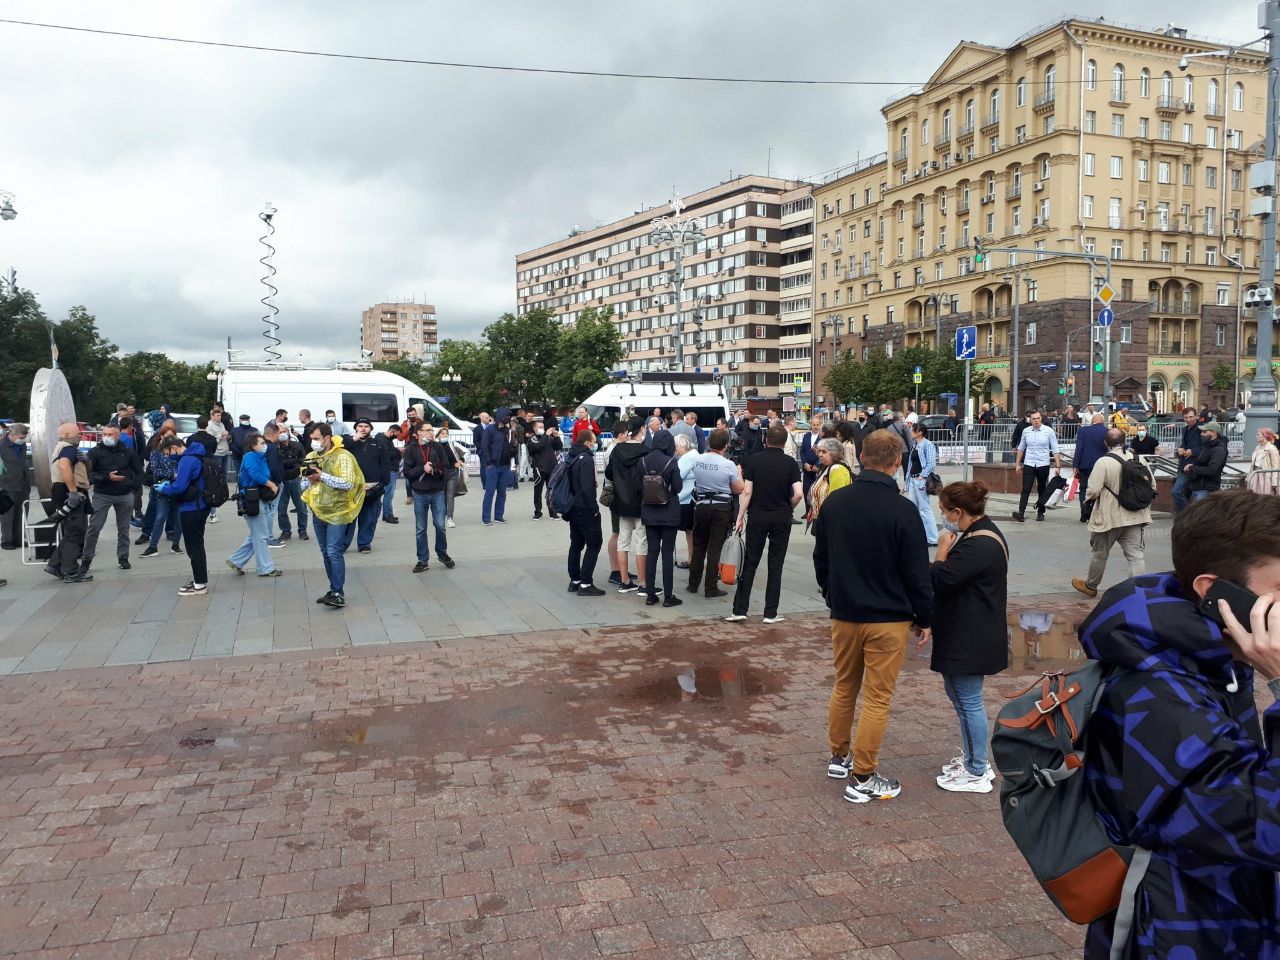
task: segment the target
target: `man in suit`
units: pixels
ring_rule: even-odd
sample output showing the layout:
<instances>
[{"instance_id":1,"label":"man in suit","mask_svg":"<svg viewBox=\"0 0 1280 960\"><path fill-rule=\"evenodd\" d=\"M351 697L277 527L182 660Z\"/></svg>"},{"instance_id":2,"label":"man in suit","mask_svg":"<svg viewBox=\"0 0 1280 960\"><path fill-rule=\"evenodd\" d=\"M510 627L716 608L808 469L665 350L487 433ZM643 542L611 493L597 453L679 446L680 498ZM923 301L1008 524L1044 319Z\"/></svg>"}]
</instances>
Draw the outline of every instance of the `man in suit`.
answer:
<instances>
[{"instance_id":1,"label":"man in suit","mask_svg":"<svg viewBox=\"0 0 1280 960\"><path fill-rule=\"evenodd\" d=\"M1106 443L1107 429L1104 416L1098 412L1092 418L1090 425L1079 428L1076 439L1075 450L1073 457L1076 477L1078 481L1078 495L1080 507L1080 522L1085 523L1089 521L1095 501L1086 499L1090 474L1099 459L1107 453Z\"/></svg>"}]
</instances>

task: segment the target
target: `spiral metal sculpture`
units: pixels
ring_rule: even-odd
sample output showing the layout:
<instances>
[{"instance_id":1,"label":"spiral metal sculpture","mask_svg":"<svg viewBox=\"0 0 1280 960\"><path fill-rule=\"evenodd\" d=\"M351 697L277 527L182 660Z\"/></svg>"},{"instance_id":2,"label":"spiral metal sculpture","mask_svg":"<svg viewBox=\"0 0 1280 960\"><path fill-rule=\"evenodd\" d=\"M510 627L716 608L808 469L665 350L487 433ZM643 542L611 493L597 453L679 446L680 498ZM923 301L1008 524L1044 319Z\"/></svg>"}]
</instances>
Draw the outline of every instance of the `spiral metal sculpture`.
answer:
<instances>
[{"instance_id":1,"label":"spiral metal sculpture","mask_svg":"<svg viewBox=\"0 0 1280 960\"><path fill-rule=\"evenodd\" d=\"M268 312L261 317L267 329L262 334L268 342L263 351L271 358L269 362L279 362L281 355L276 348L280 346L282 341L276 335L280 328L274 318L278 316L279 310L273 301L279 289L272 282L277 272L272 263L275 247L269 242L275 231L272 221L277 209L268 202L258 217L267 225L268 233L259 238L259 242L267 249L267 253L258 261L269 271L259 280L270 292L260 300Z\"/></svg>"}]
</instances>

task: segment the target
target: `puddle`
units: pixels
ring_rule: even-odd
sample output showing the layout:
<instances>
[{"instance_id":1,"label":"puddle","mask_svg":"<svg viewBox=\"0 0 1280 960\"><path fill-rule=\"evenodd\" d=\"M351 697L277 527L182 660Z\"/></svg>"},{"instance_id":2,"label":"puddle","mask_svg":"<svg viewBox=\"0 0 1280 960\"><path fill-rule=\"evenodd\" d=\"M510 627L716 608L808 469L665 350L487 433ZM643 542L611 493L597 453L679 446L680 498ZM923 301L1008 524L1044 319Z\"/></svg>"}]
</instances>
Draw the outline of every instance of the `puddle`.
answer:
<instances>
[{"instance_id":1,"label":"puddle","mask_svg":"<svg viewBox=\"0 0 1280 960\"><path fill-rule=\"evenodd\" d=\"M728 704L770 692L763 678L750 668L731 667L687 666L661 676L647 680L635 687L623 692L622 699L649 703L714 701Z\"/></svg>"},{"instance_id":2,"label":"puddle","mask_svg":"<svg viewBox=\"0 0 1280 960\"><path fill-rule=\"evenodd\" d=\"M1038 607L1010 605L1007 615L1011 672L1038 673L1046 669L1064 667L1073 668L1082 664L1087 658L1079 644L1078 628L1094 606L1090 601L1065 600L1060 603Z\"/></svg>"}]
</instances>

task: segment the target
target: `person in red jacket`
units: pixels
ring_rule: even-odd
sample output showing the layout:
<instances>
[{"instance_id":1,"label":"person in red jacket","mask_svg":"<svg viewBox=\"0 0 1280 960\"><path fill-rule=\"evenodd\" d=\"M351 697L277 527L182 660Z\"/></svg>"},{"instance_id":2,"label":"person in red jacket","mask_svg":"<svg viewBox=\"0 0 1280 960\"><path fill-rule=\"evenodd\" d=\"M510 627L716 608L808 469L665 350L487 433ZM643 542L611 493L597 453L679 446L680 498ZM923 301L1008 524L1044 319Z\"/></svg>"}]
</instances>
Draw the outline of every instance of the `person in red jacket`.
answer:
<instances>
[{"instance_id":1,"label":"person in red jacket","mask_svg":"<svg viewBox=\"0 0 1280 960\"><path fill-rule=\"evenodd\" d=\"M575 419L572 430L571 442L576 444L578 436L585 430L590 430L595 437L599 437L601 431L598 423L589 417L587 409L583 406L579 406L575 413Z\"/></svg>"}]
</instances>

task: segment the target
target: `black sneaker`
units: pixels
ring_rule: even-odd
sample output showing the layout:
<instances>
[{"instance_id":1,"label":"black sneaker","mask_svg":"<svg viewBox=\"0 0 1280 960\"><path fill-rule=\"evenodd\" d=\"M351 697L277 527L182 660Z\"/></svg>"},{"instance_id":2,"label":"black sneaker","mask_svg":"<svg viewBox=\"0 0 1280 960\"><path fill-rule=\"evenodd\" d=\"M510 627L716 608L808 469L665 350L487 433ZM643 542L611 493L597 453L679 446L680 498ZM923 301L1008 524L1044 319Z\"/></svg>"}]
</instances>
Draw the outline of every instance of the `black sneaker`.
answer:
<instances>
[{"instance_id":1,"label":"black sneaker","mask_svg":"<svg viewBox=\"0 0 1280 960\"><path fill-rule=\"evenodd\" d=\"M656 593L651 593L646 596L645 605L656 605L661 601Z\"/></svg>"},{"instance_id":2,"label":"black sneaker","mask_svg":"<svg viewBox=\"0 0 1280 960\"><path fill-rule=\"evenodd\" d=\"M80 571L76 573L62 578L64 583L78 583L91 582L93 579L93 575L84 571Z\"/></svg>"},{"instance_id":3,"label":"black sneaker","mask_svg":"<svg viewBox=\"0 0 1280 960\"><path fill-rule=\"evenodd\" d=\"M131 570L131 565L130 561L126 558L119 560L119 568L122 570Z\"/></svg>"},{"instance_id":4,"label":"black sneaker","mask_svg":"<svg viewBox=\"0 0 1280 960\"><path fill-rule=\"evenodd\" d=\"M677 596L671 595L673 596L667 596L663 601L663 607L673 607L682 605L683 600Z\"/></svg>"},{"instance_id":5,"label":"black sneaker","mask_svg":"<svg viewBox=\"0 0 1280 960\"><path fill-rule=\"evenodd\" d=\"M426 572L429 568L429 564L425 562L419 562L413 567L412 572L417 573Z\"/></svg>"},{"instance_id":6,"label":"black sneaker","mask_svg":"<svg viewBox=\"0 0 1280 960\"><path fill-rule=\"evenodd\" d=\"M578 596L597 597L606 595L605 591L595 586L591 583L587 583L579 586L577 593Z\"/></svg>"},{"instance_id":7,"label":"black sneaker","mask_svg":"<svg viewBox=\"0 0 1280 960\"><path fill-rule=\"evenodd\" d=\"M140 545L144 544L149 543L150 539L150 534L141 534L134 542L135 545Z\"/></svg>"},{"instance_id":8,"label":"black sneaker","mask_svg":"<svg viewBox=\"0 0 1280 960\"><path fill-rule=\"evenodd\" d=\"M842 757L834 754L829 761L827 772L828 777L835 779L845 779L849 777L852 763L851 756L847 755Z\"/></svg>"},{"instance_id":9,"label":"black sneaker","mask_svg":"<svg viewBox=\"0 0 1280 960\"><path fill-rule=\"evenodd\" d=\"M634 581L628 581L628 582L620 584L617 592L625 594L637 591L639 587L638 583Z\"/></svg>"},{"instance_id":10,"label":"black sneaker","mask_svg":"<svg viewBox=\"0 0 1280 960\"><path fill-rule=\"evenodd\" d=\"M358 552L363 554L364 553L371 553L371 546L362 546L358 548Z\"/></svg>"},{"instance_id":11,"label":"black sneaker","mask_svg":"<svg viewBox=\"0 0 1280 960\"><path fill-rule=\"evenodd\" d=\"M309 540L309 534L305 531L299 531L299 539L303 541Z\"/></svg>"},{"instance_id":12,"label":"black sneaker","mask_svg":"<svg viewBox=\"0 0 1280 960\"><path fill-rule=\"evenodd\" d=\"M705 598L720 598L728 596L730 592L717 588L712 591L703 593Z\"/></svg>"},{"instance_id":13,"label":"black sneaker","mask_svg":"<svg viewBox=\"0 0 1280 960\"><path fill-rule=\"evenodd\" d=\"M1035 518L1037 522L1043 522L1045 519L1045 515L1043 511L1037 513L1036 518Z\"/></svg>"},{"instance_id":14,"label":"black sneaker","mask_svg":"<svg viewBox=\"0 0 1280 960\"><path fill-rule=\"evenodd\" d=\"M280 540L293 540L293 530L280 530Z\"/></svg>"},{"instance_id":15,"label":"black sneaker","mask_svg":"<svg viewBox=\"0 0 1280 960\"><path fill-rule=\"evenodd\" d=\"M139 557L143 559L154 557L159 555L159 550L155 547L148 547Z\"/></svg>"},{"instance_id":16,"label":"black sneaker","mask_svg":"<svg viewBox=\"0 0 1280 960\"><path fill-rule=\"evenodd\" d=\"M1025 515L1016 511L1011 514L1012 519L1020 523L1025 522Z\"/></svg>"},{"instance_id":17,"label":"black sneaker","mask_svg":"<svg viewBox=\"0 0 1280 960\"><path fill-rule=\"evenodd\" d=\"M567 592L572 593L576 593L580 585L577 581L570 581L569 586Z\"/></svg>"},{"instance_id":18,"label":"black sneaker","mask_svg":"<svg viewBox=\"0 0 1280 960\"><path fill-rule=\"evenodd\" d=\"M170 549L170 553L174 555L182 555L183 553L182 549L176 544L173 544Z\"/></svg>"},{"instance_id":19,"label":"black sneaker","mask_svg":"<svg viewBox=\"0 0 1280 960\"><path fill-rule=\"evenodd\" d=\"M504 525L508 522L504 519L495 519L494 523L495 522L499 524L504 524Z\"/></svg>"},{"instance_id":20,"label":"black sneaker","mask_svg":"<svg viewBox=\"0 0 1280 960\"><path fill-rule=\"evenodd\" d=\"M447 554L441 554L437 556L439 560L448 569L452 569L456 566L456 562Z\"/></svg>"},{"instance_id":21,"label":"black sneaker","mask_svg":"<svg viewBox=\"0 0 1280 960\"><path fill-rule=\"evenodd\" d=\"M345 607L345 599L342 593L330 592L323 601L326 605L337 608Z\"/></svg>"},{"instance_id":22,"label":"black sneaker","mask_svg":"<svg viewBox=\"0 0 1280 960\"><path fill-rule=\"evenodd\" d=\"M329 600L332 595L332 592L327 592L326 594L316 599L316 604L327 604Z\"/></svg>"},{"instance_id":23,"label":"black sneaker","mask_svg":"<svg viewBox=\"0 0 1280 960\"><path fill-rule=\"evenodd\" d=\"M384 517L383 522L391 524L397 524L400 522L398 517L392 516L390 517Z\"/></svg>"},{"instance_id":24,"label":"black sneaker","mask_svg":"<svg viewBox=\"0 0 1280 960\"><path fill-rule=\"evenodd\" d=\"M542 519L543 514L539 512L534 513L532 519L537 520Z\"/></svg>"},{"instance_id":25,"label":"black sneaker","mask_svg":"<svg viewBox=\"0 0 1280 960\"><path fill-rule=\"evenodd\" d=\"M623 583L620 572L615 570L610 575L607 582L616 586L621 586Z\"/></svg>"}]
</instances>

